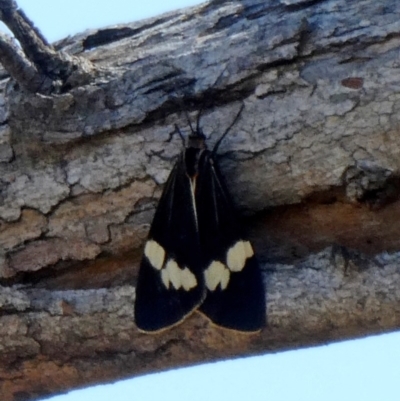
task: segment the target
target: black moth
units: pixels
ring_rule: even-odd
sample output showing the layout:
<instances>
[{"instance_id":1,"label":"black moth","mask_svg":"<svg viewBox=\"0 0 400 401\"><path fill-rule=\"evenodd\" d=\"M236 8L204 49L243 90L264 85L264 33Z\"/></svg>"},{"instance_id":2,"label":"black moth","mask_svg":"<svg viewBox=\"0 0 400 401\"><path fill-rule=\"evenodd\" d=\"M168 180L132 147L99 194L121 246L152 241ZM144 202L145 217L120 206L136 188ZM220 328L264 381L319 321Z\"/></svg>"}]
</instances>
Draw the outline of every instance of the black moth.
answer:
<instances>
[{"instance_id":1,"label":"black moth","mask_svg":"<svg viewBox=\"0 0 400 401\"><path fill-rule=\"evenodd\" d=\"M188 120L191 131L187 146L181 153L168 178L152 223L140 267L136 291L135 312L135 323L142 332L156 332L178 324L195 310L199 310L218 326L245 332L257 332L265 325L265 295L260 271L250 242L244 238L237 220L228 194L217 166L215 158L219 144L239 118L244 106L242 105L234 120L217 142L212 151L208 150L205 143L205 136L199 127L200 113L198 117L196 131ZM178 133L183 137L177 126Z\"/></svg>"}]
</instances>

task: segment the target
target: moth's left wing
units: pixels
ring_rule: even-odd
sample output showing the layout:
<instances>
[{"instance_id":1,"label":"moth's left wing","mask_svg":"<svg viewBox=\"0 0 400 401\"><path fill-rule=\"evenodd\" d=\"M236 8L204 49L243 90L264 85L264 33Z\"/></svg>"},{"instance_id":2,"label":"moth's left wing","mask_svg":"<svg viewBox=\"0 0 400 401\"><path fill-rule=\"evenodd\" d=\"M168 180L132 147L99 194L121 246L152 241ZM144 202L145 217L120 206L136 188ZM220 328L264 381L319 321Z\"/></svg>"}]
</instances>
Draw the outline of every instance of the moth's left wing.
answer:
<instances>
[{"instance_id":1,"label":"moth's left wing","mask_svg":"<svg viewBox=\"0 0 400 401\"><path fill-rule=\"evenodd\" d=\"M265 325L265 292L259 267L251 244L242 234L240 226L236 218L229 196L211 153L206 151L199 163L199 171L196 192L196 205L198 217L201 248L205 262L204 269L205 286L207 290L206 298L199 310L205 314L212 322L223 327L246 332L257 332Z\"/></svg>"},{"instance_id":2,"label":"moth's left wing","mask_svg":"<svg viewBox=\"0 0 400 401\"><path fill-rule=\"evenodd\" d=\"M158 205L149 233L140 267L136 289L135 312L135 321L139 329L146 332L156 332L175 325L181 321L199 306L203 300L205 294L202 270L197 219L191 183L187 174L183 153L171 172Z\"/></svg>"}]
</instances>

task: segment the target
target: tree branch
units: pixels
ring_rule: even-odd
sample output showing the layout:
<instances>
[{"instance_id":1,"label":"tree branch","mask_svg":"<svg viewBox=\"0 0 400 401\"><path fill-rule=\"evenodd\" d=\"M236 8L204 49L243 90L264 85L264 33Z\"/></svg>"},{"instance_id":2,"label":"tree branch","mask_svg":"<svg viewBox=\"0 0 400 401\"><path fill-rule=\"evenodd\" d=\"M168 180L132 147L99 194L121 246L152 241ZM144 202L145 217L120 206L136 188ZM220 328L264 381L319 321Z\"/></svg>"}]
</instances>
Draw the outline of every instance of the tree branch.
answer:
<instances>
[{"instance_id":1,"label":"tree branch","mask_svg":"<svg viewBox=\"0 0 400 401\"><path fill-rule=\"evenodd\" d=\"M350 5L346 0L261 2L252 0L209 3L133 24L89 32L56 45L97 65L89 84L73 86L56 96L26 92L1 80L0 125L0 221L1 379L3 400L31 399L75 387L162 369L235 356L263 353L399 329L400 229L396 223L400 216L399 187L400 165L398 73L400 3L388 0L384 8L378 1L364 0ZM155 336L140 334L133 323L134 288L141 251L160 191L182 145L174 133L175 124L185 128L185 119L175 99L181 96L193 117L201 106L205 106L202 127L212 145L232 120L242 102L245 106L240 120L220 145L220 165L239 210L247 213L246 223L263 267L266 288L268 325L259 336L246 336L213 327L197 313L176 328Z\"/></svg>"},{"instance_id":2,"label":"tree branch","mask_svg":"<svg viewBox=\"0 0 400 401\"><path fill-rule=\"evenodd\" d=\"M12 43L3 33L0 37L0 61L14 79L25 89L34 93L37 92L49 94L53 91L60 91L61 88L69 88L71 84L78 85L87 84L93 73L93 66L85 60L76 58L62 52L55 51L21 9L19 9L16 2L12 0L0 0L0 18L14 34L18 40L26 56L25 58L17 46Z\"/></svg>"},{"instance_id":3,"label":"tree branch","mask_svg":"<svg viewBox=\"0 0 400 401\"><path fill-rule=\"evenodd\" d=\"M9 71L14 80L20 83L23 88L28 91L35 92L41 88L46 92L52 91L53 81L50 79L42 76L32 64L25 56L14 41L6 35L0 32L0 59L2 64L7 71Z\"/></svg>"}]
</instances>

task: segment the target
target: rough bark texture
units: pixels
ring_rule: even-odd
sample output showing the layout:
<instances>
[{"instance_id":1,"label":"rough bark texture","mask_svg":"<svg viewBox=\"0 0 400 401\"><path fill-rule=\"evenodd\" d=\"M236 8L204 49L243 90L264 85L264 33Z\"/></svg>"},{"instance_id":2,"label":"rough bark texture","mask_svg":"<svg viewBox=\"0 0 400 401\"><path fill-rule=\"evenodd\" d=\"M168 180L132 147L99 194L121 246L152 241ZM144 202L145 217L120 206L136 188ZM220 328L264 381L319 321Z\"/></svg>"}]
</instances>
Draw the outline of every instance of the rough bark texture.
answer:
<instances>
[{"instance_id":1,"label":"rough bark texture","mask_svg":"<svg viewBox=\"0 0 400 401\"><path fill-rule=\"evenodd\" d=\"M0 112L0 356L1 397L3 401L30 400L78 387L163 369L219 359L313 345L398 329L400 324L400 204L398 200L400 161L400 81L399 76L400 4L397 0L247 1L216 1L129 25L87 32L59 43L56 48L87 59L97 68L90 84L73 86L55 95L28 93L2 73ZM268 326L258 335L242 335L214 327L196 313L182 325L158 335L139 334L133 320L134 286L142 247L161 188L182 145L174 133L174 125L188 126L176 97L183 97L193 115L204 104L203 127L212 144L233 118L241 102L246 106L241 119L221 146L220 164L239 210L245 214L249 232L262 261L267 297Z\"/></svg>"}]
</instances>

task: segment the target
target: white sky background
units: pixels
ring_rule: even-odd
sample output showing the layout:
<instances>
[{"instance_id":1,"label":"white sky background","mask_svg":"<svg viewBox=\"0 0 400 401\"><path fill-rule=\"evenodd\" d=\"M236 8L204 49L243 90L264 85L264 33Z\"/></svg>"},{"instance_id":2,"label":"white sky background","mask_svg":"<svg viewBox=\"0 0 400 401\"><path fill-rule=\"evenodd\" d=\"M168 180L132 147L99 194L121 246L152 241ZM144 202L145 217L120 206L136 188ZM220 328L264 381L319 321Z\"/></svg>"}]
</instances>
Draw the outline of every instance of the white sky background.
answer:
<instances>
[{"instance_id":1,"label":"white sky background","mask_svg":"<svg viewBox=\"0 0 400 401\"><path fill-rule=\"evenodd\" d=\"M144 401L223 401L263 400L280 401L400 401L400 332L353 341L344 342L327 346L212 364L145 376L108 385L94 387L51 398L51 401L85 401L89 400L104 401L114 400L123 401L133 400ZM17 2L50 42L92 28L102 27L119 23L126 23L160 14L167 11L201 3L194 0L150 0L137 2L129 0L114 0L110 1L88 0L17 0Z\"/></svg>"}]
</instances>

